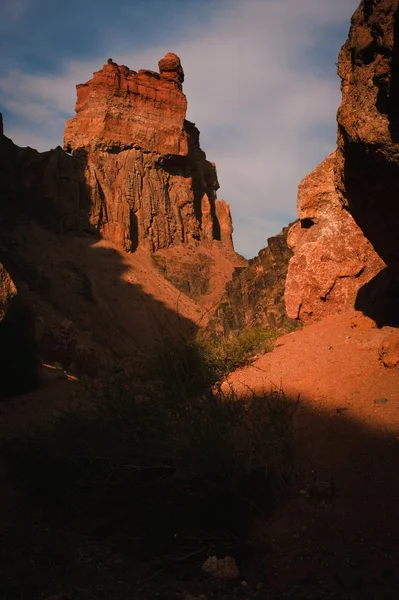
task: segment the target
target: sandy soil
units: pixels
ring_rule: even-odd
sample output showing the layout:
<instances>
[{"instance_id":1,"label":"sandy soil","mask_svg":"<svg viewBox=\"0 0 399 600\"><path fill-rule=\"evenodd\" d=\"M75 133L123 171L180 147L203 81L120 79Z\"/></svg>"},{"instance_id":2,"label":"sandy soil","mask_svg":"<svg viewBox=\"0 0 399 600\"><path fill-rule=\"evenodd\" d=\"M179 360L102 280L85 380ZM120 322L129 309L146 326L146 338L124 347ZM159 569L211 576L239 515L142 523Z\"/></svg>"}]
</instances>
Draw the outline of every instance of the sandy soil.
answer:
<instances>
[{"instance_id":1,"label":"sandy soil","mask_svg":"<svg viewBox=\"0 0 399 600\"><path fill-rule=\"evenodd\" d=\"M253 536L270 542L270 554L268 564L270 591L292 598L397 598L399 593L399 518L397 508L399 496L399 480L397 476L399 453L399 368L387 369L379 360L379 350L382 342L394 329L387 327L378 330L371 320L358 313L345 313L326 319L280 338L273 353L260 357L253 365L231 374L229 384L246 396L249 389L259 392L277 386L293 401L300 397L295 419L295 458L294 473L288 496L267 522L260 522L254 527Z\"/></svg>"},{"instance_id":2,"label":"sandy soil","mask_svg":"<svg viewBox=\"0 0 399 600\"><path fill-rule=\"evenodd\" d=\"M240 564L245 586L239 582L227 585L212 584L201 579L200 568L168 579L164 571L160 580L150 575L148 581L127 556L122 557L110 546L98 547L88 539L76 555L74 532L43 531L43 527L21 494L9 484L1 472L0 501L0 540L6 550L2 579L19 581L21 569L29 573L29 584L14 584L18 599L45 598L43 587L47 581L49 597L56 590L67 593L61 599L95 598L86 591L99 573L104 597L124 598L186 598L187 592L210 599L257 598L266 600L335 598L345 600L392 600L399 597L399 516L397 509L399 494L398 462L399 456L399 368L388 369L378 360L381 342L394 330L388 327L376 328L373 322L359 313L349 312L331 317L280 338L273 352L260 357L250 366L231 374L227 382L243 394L267 391L272 387L281 387L291 402L299 400L294 421L294 454L293 475L283 499L268 519L258 519L247 534L251 546L264 548L261 561L253 553L242 557ZM44 418L40 411L50 415L64 402L73 398L73 382L55 373L48 373L46 387L41 392L14 399L2 405L2 436L9 427L26 430L32 422ZM49 561L49 568L35 567L42 560ZM84 590L77 595L69 594L71 589ZM10 541L15 544L15 556L10 549ZM58 562L49 559L55 552Z\"/></svg>"}]
</instances>

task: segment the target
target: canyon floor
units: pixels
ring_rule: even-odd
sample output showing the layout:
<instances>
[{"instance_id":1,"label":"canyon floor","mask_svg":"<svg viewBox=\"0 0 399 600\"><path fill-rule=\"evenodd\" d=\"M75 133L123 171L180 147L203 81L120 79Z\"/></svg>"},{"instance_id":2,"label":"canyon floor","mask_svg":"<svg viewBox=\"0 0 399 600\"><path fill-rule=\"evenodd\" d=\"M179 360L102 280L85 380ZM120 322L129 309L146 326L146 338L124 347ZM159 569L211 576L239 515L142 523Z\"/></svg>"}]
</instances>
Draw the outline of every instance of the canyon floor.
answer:
<instances>
[{"instance_id":1,"label":"canyon floor","mask_svg":"<svg viewBox=\"0 0 399 600\"><path fill-rule=\"evenodd\" d=\"M385 368L379 359L380 344L394 330L390 327L377 328L372 321L358 312L346 312L305 327L278 339L273 352L259 357L253 364L231 374L225 383L244 395L273 387L281 388L290 401L297 403L294 420L294 454L293 475L281 502L268 519L260 519L253 523L244 540L233 540L228 552L236 552L243 580L227 584L204 579L201 575L202 554L167 560L155 556L149 565L138 565L122 551L123 541L109 538L104 544L61 525L51 528L45 525L11 478L6 464L2 465L0 494L1 584L4 600L47 599L58 600L184 598L257 598L274 600L292 598L397 599L399 591L399 518L397 508L399 485L397 470L399 454L399 368ZM41 421L69 403L73 395L74 380L48 370L44 390L2 402L0 436L25 432L36 421ZM216 552L210 543L208 553Z\"/></svg>"}]
</instances>

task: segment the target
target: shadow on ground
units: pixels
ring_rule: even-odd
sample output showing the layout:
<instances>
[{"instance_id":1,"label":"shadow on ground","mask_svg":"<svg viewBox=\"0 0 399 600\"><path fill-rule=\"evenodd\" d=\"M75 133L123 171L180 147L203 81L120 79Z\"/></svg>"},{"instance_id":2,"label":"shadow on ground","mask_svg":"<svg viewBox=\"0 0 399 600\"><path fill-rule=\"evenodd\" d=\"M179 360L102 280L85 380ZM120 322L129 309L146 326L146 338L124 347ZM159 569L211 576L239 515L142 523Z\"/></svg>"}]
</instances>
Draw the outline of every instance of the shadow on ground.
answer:
<instances>
[{"instance_id":1,"label":"shadow on ground","mask_svg":"<svg viewBox=\"0 0 399 600\"><path fill-rule=\"evenodd\" d=\"M9 313L0 327L0 356L7 357L0 365L2 383L0 394L8 396L37 388L38 355L43 362L56 362L68 369L78 356L76 346L87 346L91 355L78 366L78 372L90 375L95 371L93 364L98 357L101 371L101 359L110 357L118 361L143 362L146 353L158 345L162 337L194 336L198 326L188 314L190 310L185 299L165 281L152 265L148 253L137 251L137 241L133 239L131 253L125 253L101 238L99 232L107 220L103 207L99 212L97 226L93 225L95 207L90 204L84 180L87 159L84 150L80 150L77 158L65 154L60 148L41 154L31 149L20 149L4 136L0 136L0 154L2 158L0 170L0 206L1 238L0 259L18 288L18 300L10 304ZM32 322L21 316L24 311L36 316L37 329L51 329L54 335L39 336L39 344L33 343ZM70 339L61 331L66 320L70 323ZM151 285L146 291L142 284L147 278Z\"/></svg>"},{"instance_id":2,"label":"shadow on ground","mask_svg":"<svg viewBox=\"0 0 399 600\"><path fill-rule=\"evenodd\" d=\"M231 536L215 532L207 538L186 540L184 531L175 532L169 546L160 555L138 556L135 532L119 526L117 530L103 534L61 522L49 524L17 486L5 464L0 491L0 528L1 552L0 583L4 600L37 600L60 593L69 599L90 600L138 598L143 599L184 597L184 593L204 594L209 598L265 598L272 599L299 598L376 599L397 599L399 590L399 518L397 508L399 485L397 470L399 455L399 432L397 423L389 430L370 429L352 417L349 410L327 414L313 409L307 399L302 399L295 416L295 446L293 475L278 504L267 519L256 515L249 526L238 523ZM228 584L208 581L201 576L201 562L209 555L232 553L239 562L245 587L239 581ZM159 510L163 511L163 498L159 497ZM387 410L383 404L378 410Z\"/></svg>"}]
</instances>

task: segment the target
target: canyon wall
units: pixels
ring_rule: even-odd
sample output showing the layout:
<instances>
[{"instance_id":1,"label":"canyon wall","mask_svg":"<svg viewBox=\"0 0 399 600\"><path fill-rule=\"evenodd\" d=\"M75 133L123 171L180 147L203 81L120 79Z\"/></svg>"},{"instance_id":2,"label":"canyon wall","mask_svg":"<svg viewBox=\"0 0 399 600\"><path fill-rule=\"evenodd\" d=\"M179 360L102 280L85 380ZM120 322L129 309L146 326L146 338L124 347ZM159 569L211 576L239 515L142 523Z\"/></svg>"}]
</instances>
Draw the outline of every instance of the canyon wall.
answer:
<instances>
[{"instance_id":1,"label":"canyon wall","mask_svg":"<svg viewBox=\"0 0 399 600\"><path fill-rule=\"evenodd\" d=\"M3 384L0 396L22 391L18 383L24 370L32 374L28 387L37 385L37 349L42 361L57 362L78 372L94 375L114 361L143 364L164 335L192 336L208 315L208 308L217 302L235 266L247 262L234 252L232 241L232 224L229 206L215 196L219 186L215 165L209 161L200 146L198 128L185 119L187 104L182 88L184 75L178 56L168 53L159 63L160 73L144 70L136 72L110 61L88 82L79 86L75 117L66 123L64 147L41 153L31 148L20 148L4 135L3 122L0 118L0 312L0 358L11 376L9 385ZM175 269L184 261L184 291L193 289L199 266L209 265L204 288L195 287L195 303L167 280L158 266L155 252L162 252L162 260ZM22 343L30 351L29 358L17 350Z\"/></svg>"},{"instance_id":2,"label":"canyon wall","mask_svg":"<svg viewBox=\"0 0 399 600\"><path fill-rule=\"evenodd\" d=\"M385 265L352 217L349 211L342 206L335 184L335 175L336 156L334 152L300 183L298 190L298 211L299 221L291 227L288 233L288 245L294 254L289 263L285 292L286 307L288 316L303 321L333 314L341 309L354 306L359 289L373 278Z\"/></svg>"},{"instance_id":3,"label":"canyon wall","mask_svg":"<svg viewBox=\"0 0 399 600\"><path fill-rule=\"evenodd\" d=\"M250 260L248 265L244 265L236 268L231 279L226 286L226 291L208 326L208 333L213 334L228 334L248 328L259 326L281 327L286 322L286 310L284 298L284 292L289 260L292 256L292 252L287 243L288 226L281 233L268 239L268 245L259 252L257 256Z\"/></svg>"},{"instance_id":4,"label":"canyon wall","mask_svg":"<svg viewBox=\"0 0 399 600\"><path fill-rule=\"evenodd\" d=\"M130 252L144 246L154 251L181 244L194 245L215 240L232 249L232 223L229 208L224 202L216 199L216 192L219 187L215 165L207 160L199 145L199 130L186 119L187 100L182 90L184 75L178 56L170 53L159 61L159 73L147 70L134 71L111 60L86 83L77 86L76 116L66 123L63 148L79 162L83 187L84 212L93 228Z\"/></svg>"},{"instance_id":5,"label":"canyon wall","mask_svg":"<svg viewBox=\"0 0 399 600\"><path fill-rule=\"evenodd\" d=\"M399 239L397 233L397 224L399 220L399 0L363 0L353 16L348 39L341 49L338 65L338 73L341 78L342 102L338 112L338 144L336 170L336 183L343 205L348 208L356 221L377 252L389 266L399 269Z\"/></svg>"},{"instance_id":6,"label":"canyon wall","mask_svg":"<svg viewBox=\"0 0 399 600\"><path fill-rule=\"evenodd\" d=\"M288 242L294 254L289 266L285 296L289 316L303 320L318 318L347 307L356 307L375 319L378 324L398 323L399 287L399 239L397 233L399 212L399 0L363 0L353 15L348 39L341 49L338 64L338 73L341 79L342 101L337 114L338 129L337 150L300 183L298 194L298 211L300 222L288 233Z\"/></svg>"}]
</instances>

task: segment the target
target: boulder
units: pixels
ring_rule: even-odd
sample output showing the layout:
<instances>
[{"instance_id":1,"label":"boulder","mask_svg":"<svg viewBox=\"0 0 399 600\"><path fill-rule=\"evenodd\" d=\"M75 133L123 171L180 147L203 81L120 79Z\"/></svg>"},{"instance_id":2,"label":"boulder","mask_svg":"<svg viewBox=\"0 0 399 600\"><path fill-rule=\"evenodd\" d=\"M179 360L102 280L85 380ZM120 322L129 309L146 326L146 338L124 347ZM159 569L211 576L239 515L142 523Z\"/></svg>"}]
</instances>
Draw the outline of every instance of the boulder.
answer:
<instances>
[{"instance_id":1,"label":"boulder","mask_svg":"<svg viewBox=\"0 0 399 600\"><path fill-rule=\"evenodd\" d=\"M348 210L342 206L335 184L334 172L336 157L334 152L302 181L298 190L298 211L299 221L289 229L287 241L293 255L289 263L288 272L285 289L285 299L288 316L294 319L309 320L333 314L342 309L354 306L359 289L374 277L385 265L366 238Z\"/></svg>"}]
</instances>

